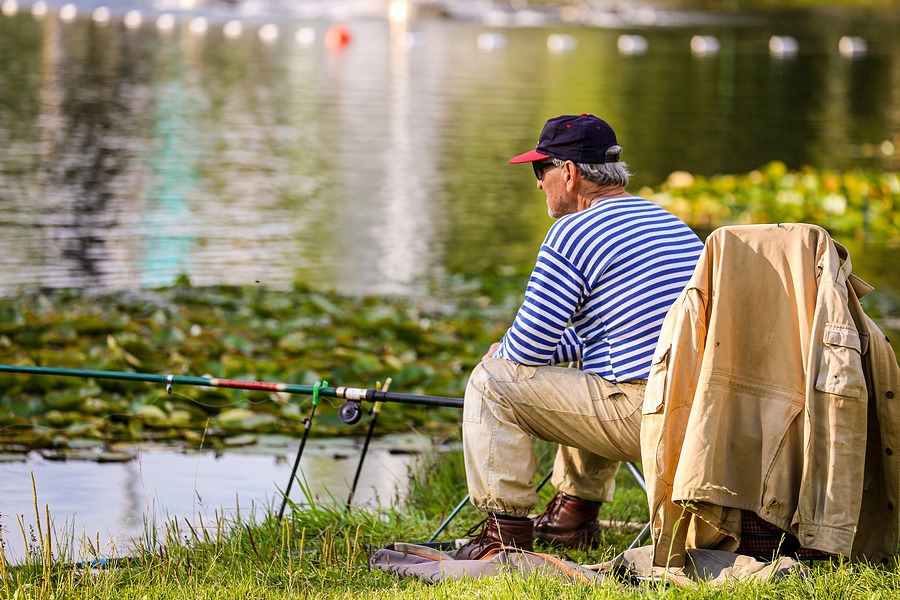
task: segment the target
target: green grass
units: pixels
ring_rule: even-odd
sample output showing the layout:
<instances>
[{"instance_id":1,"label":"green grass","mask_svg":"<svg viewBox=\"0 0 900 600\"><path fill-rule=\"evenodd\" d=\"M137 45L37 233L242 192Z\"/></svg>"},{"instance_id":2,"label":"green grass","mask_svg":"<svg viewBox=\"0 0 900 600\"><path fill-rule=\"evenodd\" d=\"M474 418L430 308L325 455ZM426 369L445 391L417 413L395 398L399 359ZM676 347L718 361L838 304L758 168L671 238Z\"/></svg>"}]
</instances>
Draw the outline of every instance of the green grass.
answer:
<instances>
[{"instance_id":1,"label":"green grass","mask_svg":"<svg viewBox=\"0 0 900 600\"><path fill-rule=\"evenodd\" d=\"M115 562L111 568L96 570L74 567L70 559L77 539L49 540L45 537L50 511L37 508L39 531L25 534L30 551L14 565L4 556L0 563L0 598L178 599L359 598L450 598L551 598L558 599L603 598L893 598L900 594L899 572L859 565L823 565L814 567L807 576L795 575L769 583L746 582L714 587L702 584L690 589L675 589L656 582L636 586L612 579L591 586L551 577L510 572L480 580L449 581L433 585L368 568L368 557L375 550L393 541L425 541L463 496L463 467L459 451L429 456L412 476L407 502L376 510L344 510L343 503L318 503L299 482L306 497L303 508L293 505L280 522L271 510L241 515L228 522L200 523L166 522L155 541L134 549L129 558ZM603 507L600 518L624 520L646 513L646 500L628 472L620 471L615 502ZM606 531L606 545L596 550L558 555L584 565L610 559L634 540L635 530L624 526ZM439 539L454 539L481 518L470 506L461 512ZM552 462L552 446L541 443L536 448L542 475ZM542 504L554 493L546 488L540 494Z\"/></svg>"}]
</instances>

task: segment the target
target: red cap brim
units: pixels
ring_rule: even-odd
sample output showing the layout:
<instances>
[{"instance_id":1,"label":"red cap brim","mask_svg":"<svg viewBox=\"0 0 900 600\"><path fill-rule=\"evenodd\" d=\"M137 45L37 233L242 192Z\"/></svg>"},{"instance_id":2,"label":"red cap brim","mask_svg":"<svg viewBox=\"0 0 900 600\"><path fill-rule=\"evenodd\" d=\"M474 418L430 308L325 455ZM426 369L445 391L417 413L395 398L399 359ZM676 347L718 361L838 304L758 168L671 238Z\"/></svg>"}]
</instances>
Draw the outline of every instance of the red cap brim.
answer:
<instances>
[{"instance_id":1,"label":"red cap brim","mask_svg":"<svg viewBox=\"0 0 900 600\"><path fill-rule=\"evenodd\" d=\"M517 164L536 161L544 159L549 158L549 156L541 153L536 150L531 150L531 151L524 153L510 159L509 158L509 163L513 164Z\"/></svg>"}]
</instances>

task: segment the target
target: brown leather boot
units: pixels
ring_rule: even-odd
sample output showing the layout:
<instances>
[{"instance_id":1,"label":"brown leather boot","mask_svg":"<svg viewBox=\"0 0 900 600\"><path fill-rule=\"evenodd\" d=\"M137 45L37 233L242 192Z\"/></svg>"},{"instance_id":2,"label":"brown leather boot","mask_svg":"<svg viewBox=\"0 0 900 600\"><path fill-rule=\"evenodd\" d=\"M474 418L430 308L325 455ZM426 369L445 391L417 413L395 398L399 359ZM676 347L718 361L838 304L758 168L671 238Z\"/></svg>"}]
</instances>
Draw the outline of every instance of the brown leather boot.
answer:
<instances>
[{"instance_id":1,"label":"brown leather boot","mask_svg":"<svg viewBox=\"0 0 900 600\"><path fill-rule=\"evenodd\" d=\"M597 519L601 502L584 500L577 497L558 492L548 504L547 509L540 515L534 518L534 538L554 546L559 546L574 549L584 549L599 546L601 529Z\"/></svg>"},{"instance_id":2,"label":"brown leather boot","mask_svg":"<svg viewBox=\"0 0 900 600\"><path fill-rule=\"evenodd\" d=\"M481 531L476 537L454 552L454 557L459 560L468 559L479 559L490 550L504 546L513 546L523 550L531 551L533 547L533 521L529 518L521 518L511 517L489 513L487 518L469 530L466 535L472 535L481 526Z\"/></svg>"}]
</instances>

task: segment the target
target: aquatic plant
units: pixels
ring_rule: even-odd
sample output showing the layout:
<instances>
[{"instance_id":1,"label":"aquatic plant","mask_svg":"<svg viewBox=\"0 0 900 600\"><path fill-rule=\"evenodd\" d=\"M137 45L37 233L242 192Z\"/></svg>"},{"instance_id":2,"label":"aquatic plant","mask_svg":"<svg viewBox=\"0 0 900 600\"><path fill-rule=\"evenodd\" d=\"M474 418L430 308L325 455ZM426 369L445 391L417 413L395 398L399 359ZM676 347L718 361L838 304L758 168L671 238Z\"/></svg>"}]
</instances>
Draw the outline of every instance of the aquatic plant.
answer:
<instances>
[{"instance_id":1,"label":"aquatic plant","mask_svg":"<svg viewBox=\"0 0 900 600\"><path fill-rule=\"evenodd\" d=\"M468 374L492 340L499 339L515 308L514 289L522 287L521 275L436 283L421 298L351 297L301 287L286 291L241 287L193 287L186 279L168 289L93 296L73 289L0 298L0 363L275 381L307 385L327 379L333 385L373 387L391 377L394 391L461 397ZM0 376L0 449L64 447L75 437L111 441L143 440L179 440L216 446L222 439L248 432L298 434L308 413L311 397L254 391L175 387L172 392L140 382L36 376ZM457 428L459 410L385 406L379 418L379 432ZM349 427L339 420L336 403L325 402L316 417L315 434L360 434L363 426Z\"/></svg>"},{"instance_id":2,"label":"aquatic plant","mask_svg":"<svg viewBox=\"0 0 900 600\"><path fill-rule=\"evenodd\" d=\"M724 225L757 223L804 222L822 225L834 236L897 245L900 241L900 176L895 172L872 172L856 169L844 172L806 168L791 172L783 162L775 161L745 174L704 177L684 172L674 172L658 187L641 189L641 194L669 210L694 227L711 230Z\"/></svg>"}]
</instances>

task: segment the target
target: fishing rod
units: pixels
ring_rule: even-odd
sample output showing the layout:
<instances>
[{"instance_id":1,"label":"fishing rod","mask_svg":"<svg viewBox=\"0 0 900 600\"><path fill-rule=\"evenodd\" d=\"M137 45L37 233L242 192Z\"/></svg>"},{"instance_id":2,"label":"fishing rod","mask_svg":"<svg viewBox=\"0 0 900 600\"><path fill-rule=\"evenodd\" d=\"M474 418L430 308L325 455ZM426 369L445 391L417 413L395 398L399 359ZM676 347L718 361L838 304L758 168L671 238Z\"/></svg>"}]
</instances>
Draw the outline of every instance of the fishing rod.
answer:
<instances>
[{"instance_id":1,"label":"fishing rod","mask_svg":"<svg viewBox=\"0 0 900 600\"><path fill-rule=\"evenodd\" d=\"M129 372L9 365L0 364L0 372L41 375L135 381L162 384L166 386L166 391L171 393L174 385L180 385L276 392L292 394L315 395L346 399L351 403L347 410L342 408L344 413L354 413L359 407L358 402L383 402L461 408L464 401L460 398L397 393L373 389L340 386L332 387L318 385L314 386L288 383L187 376L152 374Z\"/></svg>"}]
</instances>

